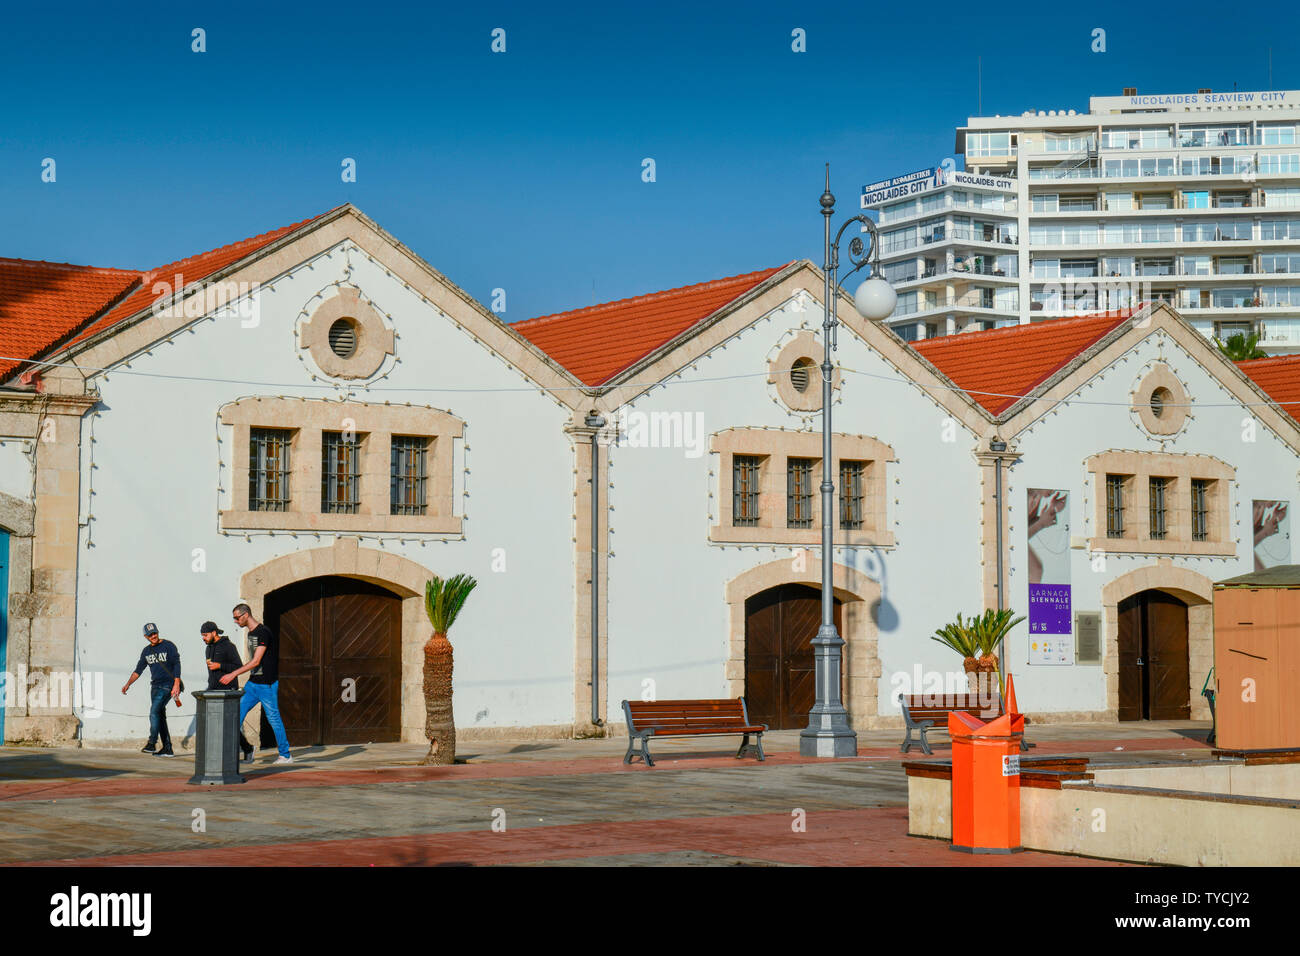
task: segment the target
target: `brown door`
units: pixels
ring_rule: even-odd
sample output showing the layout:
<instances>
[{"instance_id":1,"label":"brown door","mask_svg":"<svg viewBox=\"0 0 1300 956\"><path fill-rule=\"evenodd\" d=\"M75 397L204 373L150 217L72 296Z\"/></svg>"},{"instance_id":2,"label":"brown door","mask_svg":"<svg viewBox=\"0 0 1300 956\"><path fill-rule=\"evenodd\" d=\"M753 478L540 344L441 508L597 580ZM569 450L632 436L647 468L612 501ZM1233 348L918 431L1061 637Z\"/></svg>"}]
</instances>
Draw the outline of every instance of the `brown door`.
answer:
<instances>
[{"instance_id":1,"label":"brown door","mask_svg":"<svg viewBox=\"0 0 1300 956\"><path fill-rule=\"evenodd\" d=\"M1159 720L1188 719L1190 715L1187 605L1167 593L1152 590L1140 593L1122 601L1118 607L1119 697L1118 719L1123 720L1155 719Z\"/></svg>"},{"instance_id":2,"label":"brown door","mask_svg":"<svg viewBox=\"0 0 1300 956\"><path fill-rule=\"evenodd\" d=\"M279 708L291 746L397 741L400 737L400 685L401 599L375 584L343 577L321 577L298 582L273 592L267 599L266 623L280 638ZM262 744L269 747L274 739L263 717Z\"/></svg>"},{"instance_id":3,"label":"brown door","mask_svg":"<svg viewBox=\"0 0 1300 956\"><path fill-rule=\"evenodd\" d=\"M807 726L809 712L815 701L814 651L811 643L821 625L821 590L805 585L780 585L746 600L746 644L745 697L751 721L768 725L772 729L801 729ZM834 619L842 637L842 614L840 601L834 600Z\"/></svg>"}]
</instances>

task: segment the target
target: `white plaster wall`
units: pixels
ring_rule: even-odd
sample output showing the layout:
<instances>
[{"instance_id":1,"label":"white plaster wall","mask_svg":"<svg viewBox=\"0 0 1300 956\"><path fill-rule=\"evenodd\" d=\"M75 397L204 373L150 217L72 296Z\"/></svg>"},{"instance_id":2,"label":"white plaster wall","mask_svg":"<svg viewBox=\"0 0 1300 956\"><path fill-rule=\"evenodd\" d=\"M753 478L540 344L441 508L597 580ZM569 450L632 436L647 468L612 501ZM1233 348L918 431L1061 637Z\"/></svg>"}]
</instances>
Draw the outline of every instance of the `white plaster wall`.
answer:
<instances>
[{"instance_id":1,"label":"white plaster wall","mask_svg":"<svg viewBox=\"0 0 1300 956\"><path fill-rule=\"evenodd\" d=\"M1025 532L1028 488L1068 489L1071 536L1105 537L1095 521L1096 490L1084 464L1089 456L1112 449L1214 456L1235 467L1237 481L1230 490L1230 529L1238 540L1236 557L1173 557L1173 564L1217 581L1253 570L1251 499L1280 499L1297 502L1297 455L1260 421L1256 424L1254 442L1243 441L1243 420L1252 416L1202 365L1166 334L1156 330L1075 394L1081 401L1115 403L1108 405L1071 404L1045 416L1015 439L1022 458L1011 468L1006 485L1011 528L1008 539L1008 592L1011 606L1024 615L1028 604ZM1007 639L1007 664L1015 675L1018 701L1026 711L1097 711L1106 709L1106 688L1102 666L1028 666L1028 624L1020 624ZM1194 407L1190 419L1178 435L1162 443L1144 432L1131 408L1131 392L1149 362L1162 360L1182 382ZM1072 611L1102 611L1101 590L1108 582L1128 572L1157 564L1157 555L1105 555L1104 571L1094 570L1087 549L1071 549ZM1103 616L1102 646L1115 635L1107 633ZM1205 674L1191 674L1198 683Z\"/></svg>"},{"instance_id":2,"label":"white plaster wall","mask_svg":"<svg viewBox=\"0 0 1300 956\"><path fill-rule=\"evenodd\" d=\"M342 277L347 256L339 246L260 291L260 323L245 329L238 318L206 319L130 363L130 371L278 383L275 387L172 380L114 373L95 380L103 402L93 422L94 443L83 442L83 483L94 481L83 498L78 604L77 660L82 670L106 672L106 715L85 721L86 740L138 737L146 733L147 683L124 700L118 692L144 644L140 626L150 620L180 648L187 690L205 686L198 625L208 617L227 627L243 574L274 557L331 544L335 535L220 534L218 481L230 485L229 468L219 470L217 410L225 403L252 394L338 397L338 389L312 387L309 366L300 360L294 330L301 310L315 308L314 296ZM569 414L453 323L352 246L352 280L397 329L397 360L371 391L354 386L353 400L424 404L450 411L467 422L465 442L458 443L455 511L465 515L464 541L407 535L406 543L363 538L360 546L398 553L442 576L466 571L480 581L450 635L455 649L455 713L460 728L573 723L572 453L563 429ZM193 700L188 695L172 730L192 728ZM517 391L423 393L426 388L521 389ZM494 549L504 549L506 571L492 571ZM193 571L195 548L205 551L206 572ZM229 436L220 451L228 466Z\"/></svg>"},{"instance_id":3,"label":"white plaster wall","mask_svg":"<svg viewBox=\"0 0 1300 956\"><path fill-rule=\"evenodd\" d=\"M24 501L32 501L32 464L29 452L32 446L31 440L11 437L0 437L0 491Z\"/></svg>"},{"instance_id":4,"label":"white plaster wall","mask_svg":"<svg viewBox=\"0 0 1300 956\"><path fill-rule=\"evenodd\" d=\"M684 449L616 447L612 449L609 663L610 715L618 721L622 699L640 699L643 679L653 679L659 699L726 696L724 665L728 652L727 581L757 566L794 557L789 547L710 544L709 529L732 505L717 500L717 456L707 454L707 436L730 427L802 427L806 418L774 402L775 388L766 382L768 362L799 327L820 330L821 306L810 297L803 312L789 302L632 404L629 411L704 413L704 456L690 459ZM928 637L956 613L977 610L981 602L978 468L972 453L974 438L961 424L951 424L953 441L944 441L946 412L847 329L841 327L836 360L847 368L887 377L883 380L846 372L832 418L835 432L870 435L892 446L899 461L889 465L887 523L896 536L896 547L880 549L836 549L836 561L856 568L882 585L886 605L878 635L882 672L877 713L896 714L890 676L922 670L961 671L960 659ZM812 426L820 429L820 413L813 413ZM724 381L703 381L727 376L747 376Z\"/></svg>"}]
</instances>

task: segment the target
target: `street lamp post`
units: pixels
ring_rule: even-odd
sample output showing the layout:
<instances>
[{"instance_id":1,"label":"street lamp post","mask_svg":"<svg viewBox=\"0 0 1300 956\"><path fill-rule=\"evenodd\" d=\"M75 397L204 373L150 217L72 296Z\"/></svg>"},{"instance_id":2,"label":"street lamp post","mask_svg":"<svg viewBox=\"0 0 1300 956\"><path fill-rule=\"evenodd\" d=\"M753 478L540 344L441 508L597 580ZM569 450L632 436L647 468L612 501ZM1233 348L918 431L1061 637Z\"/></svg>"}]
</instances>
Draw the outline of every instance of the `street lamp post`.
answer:
<instances>
[{"instance_id":1,"label":"street lamp post","mask_svg":"<svg viewBox=\"0 0 1300 956\"><path fill-rule=\"evenodd\" d=\"M834 484L830 475L833 461L832 434L833 367L831 353L836 349L839 249L840 240L850 223L858 222L871 239L867 248L861 236L854 236L849 245L850 259L855 266L844 278L871 264L871 276L855 291L855 309L866 319L879 321L891 315L897 298L893 289L878 275L879 245L876 224L863 213L845 220L831 241L831 219L836 201L829 188L829 164L826 166L826 188L820 199L824 221L824 271L825 277L823 333L822 400L823 441L821 494L822 498L822 589L822 621L814 641L816 700L809 714L809 723L800 736L800 755L815 757L856 757L856 735L850 726L841 693L842 649L844 642L836 628L833 615L833 576Z\"/></svg>"}]
</instances>

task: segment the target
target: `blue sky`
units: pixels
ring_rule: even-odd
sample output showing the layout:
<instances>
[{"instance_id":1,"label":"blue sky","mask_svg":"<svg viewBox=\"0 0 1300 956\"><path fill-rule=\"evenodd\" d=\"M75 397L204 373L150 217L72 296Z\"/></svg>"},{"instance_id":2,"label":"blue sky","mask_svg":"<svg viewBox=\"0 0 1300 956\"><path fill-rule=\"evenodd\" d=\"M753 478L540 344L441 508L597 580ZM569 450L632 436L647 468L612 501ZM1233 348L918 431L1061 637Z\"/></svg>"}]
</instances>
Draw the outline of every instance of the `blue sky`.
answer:
<instances>
[{"instance_id":1,"label":"blue sky","mask_svg":"<svg viewBox=\"0 0 1300 956\"><path fill-rule=\"evenodd\" d=\"M1087 107L1088 95L1118 95L1125 85L1147 92L1269 89L1268 44L1272 46L1272 89L1300 89L1296 9L1274 4L1243 25L1224 8L1161 4L1149 13L1130 4L1041 8L897 4L681 3L525 5L321 3L290 9L271 3L145 3L9 7L0 37L0 255L144 269L302 219L349 200L482 302L505 287L508 321L772 266L801 256L820 261L822 164L829 161L841 213L852 214L864 182L938 163L953 154L953 128L978 111L977 56L982 58L984 114ZM357 160L357 182L340 181L343 157ZM43 158L57 160L57 182L40 182ZM207 53L190 52L194 27L206 29ZM506 53L491 53L491 30L506 29ZM807 53L791 52L793 29L806 30ZM1093 29L1106 29L1106 53L1091 52ZM656 182L641 181L645 157L656 160Z\"/></svg>"}]
</instances>

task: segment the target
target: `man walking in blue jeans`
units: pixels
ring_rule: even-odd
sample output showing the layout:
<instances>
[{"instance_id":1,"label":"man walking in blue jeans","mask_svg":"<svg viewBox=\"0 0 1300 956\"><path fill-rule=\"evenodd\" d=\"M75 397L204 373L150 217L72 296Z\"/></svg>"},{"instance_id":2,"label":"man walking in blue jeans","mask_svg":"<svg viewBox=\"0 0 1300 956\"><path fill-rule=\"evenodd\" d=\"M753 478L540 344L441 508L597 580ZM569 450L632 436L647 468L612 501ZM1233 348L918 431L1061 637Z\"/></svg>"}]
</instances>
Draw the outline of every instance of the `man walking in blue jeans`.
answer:
<instances>
[{"instance_id":1,"label":"man walking in blue jeans","mask_svg":"<svg viewBox=\"0 0 1300 956\"><path fill-rule=\"evenodd\" d=\"M279 756L275 762L279 764L291 763L292 759L278 707L278 639L267 626L254 618L248 605L240 602L231 612L236 626L247 628L251 660L239 668L220 677L220 684L229 686L242 673L252 672L244 687L239 718L241 725L254 705L261 704L276 739Z\"/></svg>"},{"instance_id":2,"label":"man walking in blue jeans","mask_svg":"<svg viewBox=\"0 0 1300 956\"><path fill-rule=\"evenodd\" d=\"M172 642L160 638L156 624L146 623L142 631L149 643L142 651L137 666L121 690L124 695L148 665L150 670L151 684L150 731L148 741L142 752L161 757L173 757L174 753L166 718L166 706L168 699L174 699L180 707L181 679L179 652ZM156 742L161 742L161 750L154 749Z\"/></svg>"}]
</instances>

